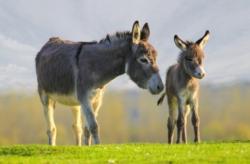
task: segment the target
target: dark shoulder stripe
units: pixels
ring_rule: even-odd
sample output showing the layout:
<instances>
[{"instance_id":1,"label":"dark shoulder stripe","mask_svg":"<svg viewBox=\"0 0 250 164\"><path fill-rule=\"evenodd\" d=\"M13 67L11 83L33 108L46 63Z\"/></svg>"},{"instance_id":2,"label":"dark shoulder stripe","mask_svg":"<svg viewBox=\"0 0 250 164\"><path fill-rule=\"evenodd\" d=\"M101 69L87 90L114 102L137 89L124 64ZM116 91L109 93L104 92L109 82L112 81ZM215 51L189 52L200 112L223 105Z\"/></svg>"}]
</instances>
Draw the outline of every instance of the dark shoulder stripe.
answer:
<instances>
[{"instance_id":1,"label":"dark shoulder stripe","mask_svg":"<svg viewBox=\"0 0 250 164\"><path fill-rule=\"evenodd\" d=\"M84 45L95 44L98 42L94 41L92 42L80 42L80 44L77 50L76 57L76 61L77 67L79 64L79 57L81 53L82 49Z\"/></svg>"}]
</instances>

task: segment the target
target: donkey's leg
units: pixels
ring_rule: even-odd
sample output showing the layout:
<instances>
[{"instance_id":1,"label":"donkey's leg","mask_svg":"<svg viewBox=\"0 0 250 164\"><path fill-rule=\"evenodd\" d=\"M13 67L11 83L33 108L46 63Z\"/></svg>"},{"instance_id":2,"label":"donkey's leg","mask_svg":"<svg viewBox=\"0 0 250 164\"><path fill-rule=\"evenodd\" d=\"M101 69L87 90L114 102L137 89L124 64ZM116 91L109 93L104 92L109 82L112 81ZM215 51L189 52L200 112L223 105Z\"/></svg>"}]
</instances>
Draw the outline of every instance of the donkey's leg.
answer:
<instances>
[{"instance_id":1,"label":"donkey's leg","mask_svg":"<svg viewBox=\"0 0 250 164\"><path fill-rule=\"evenodd\" d=\"M169 110L169 114L167 126L168 128L168 143L171 144L173 143L174 129L175 129L176 121L176 115L177 109L176 102L174 102L174 100L170 98L168 100Z\"/></svg>"},{"instance_id":2,"label":"donkey's leg","mask_svg":"<svg viewBox=\"0 0 250 164\"><path fill-rule=\"evenodd\" d=\"M198 113L198 99L195 99L192 103L191 107L192 111L192 122L194 130L194 142L199 143L200 141L200 132L199 127L200 121Z\"/></svg>"},{"instance_id":3,"label":"donkey's leg","mask_svg":"<svg viewBox=\"0 0 250 164\"><path fill-rule=\"evenodd\" d=\"M56 128L54 120L54 113L55 105L55 101L54 101L47 96L48 95L42 94L44 95L40 95L42 103L43 103L43 106L45 118L47 125L47 129L48 141L50 145L55 146L56 144Z\"/></svg>"},{"instance_id":4,"label":"donkey's leg","mask_svg":"<svg viewBox=\"0 0 250 164\"><path fill-rule=\"evenodd\" d=\"M82 125L81 111L81 107L79 106L74 106L76 107L72 107L73 119L73 129L75 133L76 141L76 145L81 146L82 142L82 132L83 134Z\"/></svg>"},{"instance_id":5,"label":"donkey's leg","mask_svg":"<svg viewBox=\"0 0 250 164\"><path fill-rule=\"evenodd\" d=\"M93 97L91 102L92 104L92 108L94 113L95 119L97 118L100 107L102 103L102 100L104 91L103 89L98 91L97 91L96 95ZM86 125L84 130L85 138L85 143L86 145L90 145L91 143L91 138L90 133Z\"/></svg>"},{"instance_id":6,"label":"donkey's leg","mask_svg":"<svg viewBox=\"0 0 250 164\"><path fill-rule=\"evenodd\" d=\"M183 143L187 143L187 132L186 127L187 129L186 125L187 127L187 116L189 115L190 111L189 105L187 105L185 106L184 117L184 125L182 135L182 139Z\"/></svg>"},{"instance_id":7,"label":"donkey's leg","mask_svg":"<svg viewBox=\"0 0 250 164\"><path fill-rule=\"evenodd\" d=\"M178 111L177 126L177 139L176 143L181 143L182 131L183 133L184 125L184 110L185 104L184 106L184 102L181 98L179 99L178 100Z\"/></svg>"},{"instance_id":8,"label":"donkey's leg","mask_svg":"<svg viewBox=\"0 0 250 164\"><path fill-rule=\"evenodd\" d=\"M84 96L83 100L82 101L82 109L85 117L87 128L87 129L90 133L92 136L94 140L95 145L100 143L99 134L98 124L97 123L94 112L92 109L92 104L91 106L90 98L88 96ZM87 132L85 127L85 140L86 138L86 132Z\"/></svg>"}]
</instances>

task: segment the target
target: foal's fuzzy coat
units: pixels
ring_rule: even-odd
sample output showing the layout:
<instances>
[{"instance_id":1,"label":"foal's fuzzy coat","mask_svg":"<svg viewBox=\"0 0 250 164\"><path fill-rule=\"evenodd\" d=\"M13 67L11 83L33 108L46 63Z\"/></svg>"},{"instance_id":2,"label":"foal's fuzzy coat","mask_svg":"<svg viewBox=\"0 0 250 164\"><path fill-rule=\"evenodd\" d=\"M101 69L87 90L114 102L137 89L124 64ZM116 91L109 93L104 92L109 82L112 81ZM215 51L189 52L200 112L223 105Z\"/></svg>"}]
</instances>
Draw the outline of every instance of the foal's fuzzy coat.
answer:
<instances>
[{"instance_id":1,"label":"foal's fuzzy coat","mask_svg":"<svg viewBox=\"0 0 250 164\"><path fill-rule=\"evenodd\" d=\"M178 59L178 63L169 67L166 77L166 91L161 97L158 101L158 105L162 103L164 99L165 95L167 95L169 108L169 114L167 128L168 126L168 142L171 144L173 140L173 134L176 122L177 122L177 143L181 143L181 136L184 143L188 142L187 141L186 130L186 125L187 117L189 113L189 109L191 108L192 114L192 121L194 129L195 136L194 141L199 143L200 139L199 125L198 104L199 80L205 76L205 72L203 68L203 61L204 57L203 46L207 43L209 36L208 30L203 37L197 41L195 43L181 40L176 34L174 40L177 47L181 49L181 53ZM176 112L178 111L178 117Z\"/></svg>"}]
</instances>

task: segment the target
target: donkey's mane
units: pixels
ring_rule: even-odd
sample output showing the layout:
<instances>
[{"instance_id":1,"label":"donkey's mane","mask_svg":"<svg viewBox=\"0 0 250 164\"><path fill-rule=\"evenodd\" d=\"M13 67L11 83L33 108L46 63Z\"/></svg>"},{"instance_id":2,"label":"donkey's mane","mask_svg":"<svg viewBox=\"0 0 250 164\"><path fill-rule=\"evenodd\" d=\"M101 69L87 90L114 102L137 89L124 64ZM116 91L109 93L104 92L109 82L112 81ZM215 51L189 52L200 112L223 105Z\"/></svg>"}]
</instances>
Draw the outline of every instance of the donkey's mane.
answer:
<instances>
[{"instance_id":1,"label":"donkey's mane","mask_svg":"<svg viewBox=\"0 0 250 164\"><path fill-rule=\"evenodd\" d=\"M110 42L115 41L119 39L119 40L121 39L126 40L130 40L132 36L131 37L131 32L127 31L123 32L117 32L113 34L109 35L111 34L107 34L106 37L100 40L99 43L108 42L106 41Z\"/></svg>"},{"instance_id":2,"label":"donkey's mane","mask_svg":"<svg viewBox=\"0 0 250 164\"><path fill-rule=\"evenodd\" d=\"M110 42L116 41L119 40L131 40L132 36L132 33L129 31L126 31L122 32L117 32L113 34L107 34L105 38L100 39L99 43ZM49 37L49 42L55 42L62 43L73 42L71 41L62 39L59 37L51 37L50 39ZM90 44L95 44L99 42L97 41L91 41L89 42L81 42L79 43Z\"/></svg>"},{"instance_id":3,"label":"donkey's mane","mask_svg":"<svg viewBox=\"0 0 250 164\"><path fill-rule=\"evenodd\" d=\"M131 32L130 31L127 31L123 32L116 32L114 35L119 38L130 39L131 37Z\"/></svg>"}]
</instances>

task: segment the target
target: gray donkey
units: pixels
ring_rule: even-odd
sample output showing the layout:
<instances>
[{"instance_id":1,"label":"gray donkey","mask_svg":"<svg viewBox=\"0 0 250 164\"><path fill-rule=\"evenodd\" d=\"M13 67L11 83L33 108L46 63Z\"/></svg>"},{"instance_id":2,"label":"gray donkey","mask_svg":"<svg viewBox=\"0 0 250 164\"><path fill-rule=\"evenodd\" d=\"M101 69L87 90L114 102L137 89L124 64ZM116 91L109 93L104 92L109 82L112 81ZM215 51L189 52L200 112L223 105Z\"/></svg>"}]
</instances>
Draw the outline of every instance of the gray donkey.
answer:
<instances>
[{"instance_id":1,"label":"gray donkey","mask_svg":"<svg viewBox=\"0 0 250 164\"><path fill-rule=\"evenodd\" d=\"M177 122L177 143L181 143L181 136L184 143L188 142L187 141L186 132L186 125L187 117L191 107L192 115L192 122L195 136L194 141L196 142L200 142L199 122L198 107L198 101L199 83L198 79L202 79L205 75L203 64L204 54L203 49L209 38L209 31L206 31L205 35L200 39L194 43L187 41L186 42L182 40L176 35L174 36L174 40L177 47L180 48L181 52L178 58L178 63L170 67L167 72L166 77L166 92L162 94L162 95L158 101L158 105L162 103L164 99L165 95L167 95L169 108L168 127L168 143L171 144L173 140L173 134L176 122ZM178 117L176 112L178 111Z\"/></svg>"},{"instance_id":2,"label":"gray donkey","mask_svg":"<svg viewBox=\"0 0 250 164\"><path fill-rule=\"evenodd\" d=\"M91 135L95 144L100 144L99 134L99 130L96 118L100 107L105 85L116 77L125 73L141 88L149 90L153 94L159 94L164 88L156 62L157 51L154 48L148 41L150 33L149 27L146 22L140 31L139 21L135 21L132 28L132 32L118 32L114 35L110 35L98 42L74 42L66 40L62 40L56 37L50 39L42 48L36 57L36 69L38 84L38 90L43 107L47 125L47 132L50 145L56 145L56 127L54 121L54 115L55 103L58 102L72 107L73 117L73 128L76 135L76 144L81 145L83 129L82 125L81 110L85 117L85 124L84 133L85 139L84 141L86 145L91 145Z\"/></svg>"}]
</instances>

